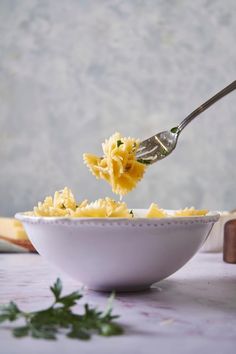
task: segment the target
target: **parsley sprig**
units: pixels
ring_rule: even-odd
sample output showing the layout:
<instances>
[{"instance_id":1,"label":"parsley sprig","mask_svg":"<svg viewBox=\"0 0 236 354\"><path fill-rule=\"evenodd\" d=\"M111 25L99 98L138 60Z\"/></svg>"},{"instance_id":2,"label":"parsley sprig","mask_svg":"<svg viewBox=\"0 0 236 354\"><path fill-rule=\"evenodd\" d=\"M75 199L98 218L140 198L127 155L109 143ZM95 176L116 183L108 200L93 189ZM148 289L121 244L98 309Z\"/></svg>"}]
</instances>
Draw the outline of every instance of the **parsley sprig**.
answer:
<instances>
[{"instance_id":1,"label":"parsley sprig","mask_svg":"<svg viewBox=\"0 0 236 354\"><path fill-rule=\"evenodd\" d=\"M179 128L177 127L173 127L170 131L175 134L179 132Z\"/></svg>"},{"instance_id":2,"label":"parsley sprig","mask_svg":"<svg viewBox=\"0 0 236 354\"><path fill-rule=\"evenodd\" d=\"M59 277L50 289L54 296L54 301L51 306L43 310L35 312L27 312L21 311L17 305L12 301L7 305L0 307L0 323L7 321L13 322L19 319L24 319L25 322L23 326L18 326L13 328L12 332L15 337L23 337L30 336L34 338L53 340L57 339L57 335L61 333L65 334L67 337L84 340L89 340L93 334L98 334L104 336L109 336L122 334L123 331L121 326L113 321L120 316L112 315L112 301L114 297L113 293L109 299L108 309L104 312L101 312L87 304L84 305L84 314L79 314L73 313L71 308L73 307L82 296L78 291L73 292L65 296L62 296L62 283Z\"/></svg>"},{"instance_id":3,"label":"parsley sprig","mask_svg":"<svg viewBox=\"0 0 236 354\"><path fill-rule=\"evenodd\" d=\"M120 145L124 144L121 140L117 140L117 147L119 148Z\"/></svg>"},{"instance_id":4,"label":"parsley sprig","mask_svg":"<svg viewBox=\"0 0 236 354\"><path fill-rule=\"evenodd\" d=\"M152 161L153 160L148 159L144 159L140 158L136 160L141 163L146 165L150 165Z\"/></svg>"}]
</instances>

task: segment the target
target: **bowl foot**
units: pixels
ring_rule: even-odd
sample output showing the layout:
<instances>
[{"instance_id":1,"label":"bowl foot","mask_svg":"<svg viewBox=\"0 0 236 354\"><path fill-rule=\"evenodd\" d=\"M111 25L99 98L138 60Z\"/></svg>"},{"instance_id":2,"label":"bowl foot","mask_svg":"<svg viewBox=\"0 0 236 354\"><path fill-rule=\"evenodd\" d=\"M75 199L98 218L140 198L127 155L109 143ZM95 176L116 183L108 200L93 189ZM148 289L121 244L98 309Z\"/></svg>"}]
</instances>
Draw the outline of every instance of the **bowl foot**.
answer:
<instances>
[{"instance_id":1,"label":"bowl foot","mask_svg":"<svg viewBox=\"0 0 236 354\"><path fill-rule=\"evenodd\" d=\"M116 293L121 293L134 292L138 292L147 291L151 289L151 284L149 284L147 285L128 286L89 286L85 286L88 288L87 289L98 292L108 292L110 293L114 291Z\"/></svg>"}]
</instances>

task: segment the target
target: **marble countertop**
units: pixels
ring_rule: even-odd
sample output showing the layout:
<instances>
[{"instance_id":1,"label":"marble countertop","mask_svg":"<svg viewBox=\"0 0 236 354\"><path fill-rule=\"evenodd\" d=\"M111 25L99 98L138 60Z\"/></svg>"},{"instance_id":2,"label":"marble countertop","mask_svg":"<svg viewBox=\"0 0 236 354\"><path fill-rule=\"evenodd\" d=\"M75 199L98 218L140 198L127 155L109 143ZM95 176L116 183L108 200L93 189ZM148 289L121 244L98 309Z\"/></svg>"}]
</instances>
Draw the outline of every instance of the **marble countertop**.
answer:
<instances>
[{"instance_id":1,"label":"marble countertop","mask_svg":"<svg viewBox=\"0 0 236 354\"><path fill-rule=\"evenodd\" d=\"M129 353L141 354L162 353L201 354L208 353L235 353L236 343L236 265L223 263L221 254L210 254L198 253L189 263L176 273L167 279L156 284L148 291L142 292L117 294L113 307L115 313L121 316L119 321L125 328L125 334L121 336L106 338L95 336L88 342L83 342L62 337L54 342L29 338L19 339L13 338L9 330L0 327L0 333L1 353L6 354L22 353L26 354L69 353L100 353L104 354ZM80 284L65 275L60 273L37 254L0 254L0 304L6 303L10 300L16 301L24 310L36 310L48 305L51 299L49 291L49 287L59 275L62 279L65 293L80 288ZM83 301L104 309L106 305L108 295L91 291L85 289Z\"/></svg>"}]
</instances>

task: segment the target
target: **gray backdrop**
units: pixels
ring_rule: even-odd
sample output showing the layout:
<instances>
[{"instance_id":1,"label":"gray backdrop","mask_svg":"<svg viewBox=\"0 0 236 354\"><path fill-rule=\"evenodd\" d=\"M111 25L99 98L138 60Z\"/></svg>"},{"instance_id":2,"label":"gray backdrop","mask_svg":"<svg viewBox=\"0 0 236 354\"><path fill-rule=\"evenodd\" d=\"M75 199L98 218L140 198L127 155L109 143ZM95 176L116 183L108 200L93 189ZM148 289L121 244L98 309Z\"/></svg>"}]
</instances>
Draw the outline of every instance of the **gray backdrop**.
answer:
<instances>
[{"instance_id":1,"label":"gray backdrop","mask_svg":"<svg viewBox=\"0 0 236 354\"><path fill-rule=\"evenodd\" d=\"M112 194L107 184L94 178L83 164L82 152L101 153L101 142L115 131L135 137L144 138L156 132L173 127L201 103L236 78L236 0L200 0L196 1L178 0L122 0L68 0L18 0L0 0L0 215L12 215L17 211L28 210L46 195L67 185L72 188L78 198L88 198L92 200ZM131 207L147 207L153 200L165 208L177 208L191 206L222 210L236 208L236 108L234 92L199 117L184 130L175 151L171 156L149 168L144 179L133 192L124 199Z\"/></svg>"}]
</instances>

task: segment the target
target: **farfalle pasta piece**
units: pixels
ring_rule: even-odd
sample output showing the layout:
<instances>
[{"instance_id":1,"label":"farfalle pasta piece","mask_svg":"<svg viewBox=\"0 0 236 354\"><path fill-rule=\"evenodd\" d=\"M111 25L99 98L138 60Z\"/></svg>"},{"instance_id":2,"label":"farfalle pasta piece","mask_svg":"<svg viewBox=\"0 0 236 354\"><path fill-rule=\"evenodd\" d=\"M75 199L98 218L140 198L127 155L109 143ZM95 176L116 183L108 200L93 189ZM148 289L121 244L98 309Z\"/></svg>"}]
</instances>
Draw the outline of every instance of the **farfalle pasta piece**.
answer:
<instances>
[{"instance_id":1,"label":"farfalle pasta piece","mask_svg":"<svg viewBox=\"0 0 236 354\"><path fill-rule=\"evenodd\" d=\"M176 211L174 214L175 217L182 216L182 217L193 216L204 216L209 212L207 211L209 210L205 209L198 210L193 207L189 208L185 208L181 210Z\"/></svg>"},{"instance_id":2,"label":"farfalle pasta piece","mask_svg":"<svg viewBox=\"0 0 236 354\"><path fill-rule=\"evenodd\" d=\"M160 209L158 205L154 203L153 202L150 206L146 215L147 218L164 218L168 216L166 212L162 209Z\"/></svg>"},{"instance_id":3,"label":"farfalle pasta piece","mask_svg":"<svg viewBox=\"0 0 236 354\"><path fill-rule=\"evenodd\" d=\"M79 207L73 214L74 217L119 217L130 218L132 217L127 207L126 203L122 202L117 202L112 199L108 198L104 198L106 199L99 199L83 207Z\"/></svg>"},{"instance_id":4,"label":"farfalle pasta piece","mask_svg":"<svg viewBox=\"0 0 236 354\"><path fill-rule=\"evenodd\" d=\"M73 217L99 217L103 218L110 217L118 217L131 218L132 216L129 211L125 202L117 202L111 198L99 199L94 202L90 203L86 200L83 201L78 205L72 192L69 188L65 187L63 190L55 192L54 197L49 196L45 198L44 202L39 202L38 206L34 207L33 212L28 212L27 215L42 216L50 216Z\"/></svg>"},{"instance_id":5,"label":"farfalle pasta piece","mask_svg":"<svg viewBox=\"0 0 236 354\"><path fill-rule=\"evenodd\" d=\"M58 208L75 210L76 208L76 201L74 196L71 190L67 187L64 188L64 189L60 191L56 191L54 195L53 204L54 208Z\"/></svg>"},{"instance_id":6,"label":"farfalle pasta piece","mask_svg":"<svg viewBox=\"0 0 236 354\"><path fill-rule=\"evenodd\" d=\"M136 160L136 152L139 145L138 139L122 137L119 133L115 133L102 144L103 154L104 154L102 158L92 154L86 153L83 156L85 163L92 173L97 179L105 179L111 186L113 192L121 196L126 194L133 189L142 178L146 169L146 165Z\"/></svg>"},{"instance_id":7,"label":"farfalle pasta piece","mask_svg":"<svg viewBox=\"0 0 236 354\"><path fill-rule=\"evenodd\" d=\"M67 187L60 191L56 191L54 194L54 197L49 196L45 198L44 202L39 202L37 206L35 208L34 206L33 215L38 216L71 216L75 212L78 207L84 207L87 205L87 201L85 199L81 204L77 205L75 198L71 190Z\"/></svg>"}]
</instances>

